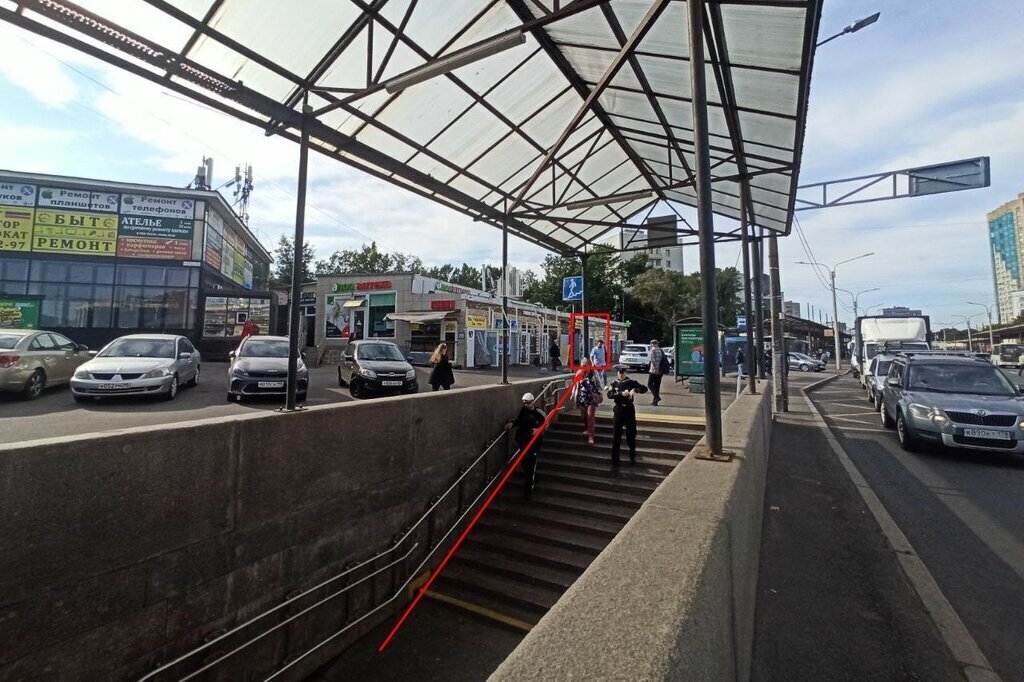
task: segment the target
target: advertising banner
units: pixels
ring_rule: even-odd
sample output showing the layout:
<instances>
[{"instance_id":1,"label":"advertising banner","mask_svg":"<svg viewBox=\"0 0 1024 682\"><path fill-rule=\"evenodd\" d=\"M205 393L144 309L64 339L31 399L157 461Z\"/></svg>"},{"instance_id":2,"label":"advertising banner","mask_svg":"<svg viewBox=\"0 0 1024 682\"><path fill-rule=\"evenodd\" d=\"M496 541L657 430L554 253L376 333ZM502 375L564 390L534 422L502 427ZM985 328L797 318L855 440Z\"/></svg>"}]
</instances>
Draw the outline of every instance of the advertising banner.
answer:
<instances>
[{"instance_id":1,"label":"advertising banner","mask_svg":"<svg viewBox=\"0 0 1024 682\"><path fill-rule=\"evenodd\" d=\"M675 376L704 376L704 349L703 326L700 322L695 324L677 324L675 330Z\"/></svg>"},{"instance_id":2,"label":"advertising banner","mask_svg":"<svg viewBox=\"0 0 1024 682\"><path fill-rule=\"evenodd\" d=\"M469 314L467 317L467 328L472 329L487 329L487 317L482 315L475 315Z\"/></svg>"},{"instance_id":3,"label":"advertising banner","mask_svg":"<svg viewBox=\"0 0 1024 682\"><path fill-rule=\"evenodd\" d=\"M38 209L35 213L33 236L33 251L42 252L98 255L115 256L117 241L117 215L97 214L45 209Z\"/></svg>"},{"instance_id":4,"label":"advertising banner","mask_svg":"<svg viewBox=\"0 0 1024 682\"><path fill-rule=\"evenodd\" d=\"M344 308L344 302L352 298L348 296L341 296L327 295L325 299L325 338L350 338L353 320L354 308Z\"/></svg>"},{"instance_id":5,"label":"advertising banner","mask_svg":"<svg viewBox=\"0 0 1024 682\"><path fill-rule=\"evenodd\" d=\"M243 284L245 272L245 262L241 255L237 251L233 254L232 271L230 276L232 280L239 284Z\"/></svg>"},{"instance_id":6,"label":"advertising banner","mask_svg":"<svg viewBox=\"0 0 1024 682\"><path fill-rule=\"evenodd\" d=\"M39 318L42 299L0 298L0 329L37 329L39 325Z\"/></svg>"},{"instance_id":7,"label":"advertising banner","mask_svg":"<svg viewBox=\"0 0 1024 682\"><path fill-rule=\"evenodd\" d=\"M205 259L208 264L216 270L220 271L222 267L223 237L223 223L218 214L212 212L208 213L209 221L207 222L205 250Z\"/></svg>"},{"instance_id":8,"label":"advertising banner","mask_svg":"<svg viewBox=\"0 0 1024 682\"><path fill-rule=\"evenodd\" d=\"M116 193L102 192L95 192L84 190L43 186L39 188L38 207L88 211L95 211L117 213L119 204L120 195Z\"/></svg>"},{"instance_id":9,"label":"advertising banner","mask_svg":"<svg viewBox=\"0 0 1024 682\"><path fill-rule=\"evenodd\" d=\"M34 209L21 207L0 205L0 251L18 251L25 252L30 251L32 229L34 218Z\"/></svg>"},{"instance_id":10,"label":"advertising banner","mask_svg":"<svg viewBox=\"0 0 1024 682\"><path fill-rule=\"evenodd\" d=\"M244 271L243 286L248 289L253 289L253 283L254 267L252 263L247 260L244 265Z\"/></svg>"},{"instance_id":11,"label":"advertising banner","mask_svg":"<svg viewBox=\"0 0 1024 682\"><path fill-rule=\"evenodd\" d=\"M120 211L122 215L140 215L188 219L194 219L195 203L193 199L186 199L134 194L126 194L121 196Z\"/></svg>"},{"instance_id":12,"label":"advertising banner","mask_svg":"<svg viewBox=\"0 0 1024 682\"><path fill-rule=\"evenodd\" d=\"M35 206L37 188L33 185L18 183L0 182L0 204L12 206L31 207Z\"/></svg>"},{"instance_id":13,"label":"advertising banner","mask_svg":"<svg viewBox=\"0 0 1024 682\"><path fill-rule=\"evenodd\" d=\"M194 225L192 220L131 215L120 216L118 238L118 255L128 257L185 260L190 258Z\"/></svg>"},{"instance_id":14,"label":"advertising banner","mask_svg":"<svg viewBox=\"0 0 1024 682\"><path fill-rule=\"evenodd\" d=\"M222 253L222 258L220 272L226 277L230 278L233 270L233 266L234 250L230 248L227 244L225 244Z\"/></svg>"}]
</instances>

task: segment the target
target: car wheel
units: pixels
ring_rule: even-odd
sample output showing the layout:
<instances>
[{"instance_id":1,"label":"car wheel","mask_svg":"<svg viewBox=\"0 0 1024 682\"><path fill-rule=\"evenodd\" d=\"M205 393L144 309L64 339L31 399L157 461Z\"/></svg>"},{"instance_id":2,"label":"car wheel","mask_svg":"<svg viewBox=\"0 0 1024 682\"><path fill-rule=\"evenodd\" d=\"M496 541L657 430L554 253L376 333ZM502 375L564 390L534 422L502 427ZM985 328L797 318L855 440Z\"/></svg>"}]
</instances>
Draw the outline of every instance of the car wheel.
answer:
<instances>
[{"instance_id":1,"label":"car wheel","mask_svg":"<svg viewBox=\"0 0 1024 682\"><path fill-rule=\"evenodd\" d=\"M352 398L357 399L362 399L366 397L366 392L362 381L354 378L349 385L349 391Z\"/></svg>"},{"instance_id":2,"label":"car wheel","mask_svg":"<svg viewBox=\"0 0 1024 682\"><path fill-rule=\"evenodd\" d=\"M800 371L804 372L808 372L809 371L809 367L807 364L803 363L799 365L799 367Z\"/></svg>"},{"instance_id":3,"label":"car wheel","mask_svg":"<svg viewBox=\"0 0 1024 682\"><path fill-rule=\"evenodd\" d=\"M339 368L338 371L338 384L341 388L346 386L346 382L344 380L343 381L341 368Z\"/></svg>"},{"instance_id":4,"label":"car wheel","mask_svg":"<svg viewBox=\"0 0 1024 682\"><path fill-rule=\"evenodd\" d=\"M201 367L197 366L195 374L193 378L189 381L188 385L192 387L198 386L200 381L200 373Z\"/></svg>"},{"instance_id":5,"label":"car wheel","mask_svg":"<svg viewBox=\"0 0 1024 682\"><path fill-rule=\"evenodd\" d=\"M916 451L919 446L918 442L909 432L902 412L898 411L896 418L896 428L898 439L902 448L907 451Z\"/></svg>"},{"instance_id":6,"label":"car wheel","mask_svg":"<svg viewBox=\"0 0 1024 682\"><path fill-rule=\"evenodd\" d=\"M880 406L879 410L881 421L884 428L888 429L892 429L895 424L891 418L887 414L883 401L880 401Z\"/></svg>"},{"instance_id":7,"label":"car wheel","mask_svg":"<svg viewBox=\"0 0 1024 682\"><path fill-rule=\"evenodd\" d=\"M173 375L168 391L163 395L164 399L168 401L171 401L175 399L177 395L179 386L178 385L178 375Z\"/></svg>"},{"instance_id":8,"label":"car wheel","mask_svg":"<svg viewBox=\"0 0 1024 682\"><path fill-rule=\"evenodd\" d=\"M877 410L881 408L881 396L880 394L876 394L874 398L873 404L875 409Z\"/></svg>"},{"instance_id":9,"label":"car wheel","mask_svg":"<svg viewBox=\"0 0 1024 682\"><path fill-rule=\"evenodd\" d=\"M30 376L26 382L23 391L23 396L28 400L34 400L39 398L42 394L46 385L46 377L43 369L36 369Z\"/></svg>"},{"instance_id":10,"label":"car wheel","mask_svg":"<svg viewBox=\"0 0 1024 682\"><path fill-rule=\"evenodd\" d=\"M873 390L869 390L868 393L868 402L872 404L876 403L875 395Z\"/></svg>"}]
</instances>

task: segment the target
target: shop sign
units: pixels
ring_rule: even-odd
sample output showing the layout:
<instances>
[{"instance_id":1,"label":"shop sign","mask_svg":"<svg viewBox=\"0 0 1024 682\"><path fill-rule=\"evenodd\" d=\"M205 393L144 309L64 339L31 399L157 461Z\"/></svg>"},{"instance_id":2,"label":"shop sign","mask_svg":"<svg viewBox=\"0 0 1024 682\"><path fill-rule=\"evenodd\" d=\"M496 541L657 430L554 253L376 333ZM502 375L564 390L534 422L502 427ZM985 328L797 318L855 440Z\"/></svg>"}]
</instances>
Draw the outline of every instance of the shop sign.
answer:
<instances>
[{"instance_id":1,"label":"shop sign","mask_svg":"<svg viewBox=\"0 0 1024 682\"><path fill-rule=\"evenodd\" d=\"M222 251L220 273L229 279L233 270L234 250L225 244Z\"/></svg>"},{"instance_id":2,"label":"shop sign","mask_svg":"<svg viewBox=\"0 0 1024 682\"><path fill-rule=\"evenodd\" d=\"M223 241L221 233L212 228L212 223L206 233L205 261L216 270L220 271L222 264Z\"/></svg>"},{"instance_id":3,"label":"shop sign","mask_svg":"<svg viewBox=\"0 0 1024 682\"><path fill-rule=\"evenodd\" d=\"M195 213L195 200L187 199L146 195L126 194L121 197L120 212L126 215L141 215L191 219Z\"/></svg>"},{"instance_id":4,"label":"shop sign","mask_svg":"<svg viewBox=\"0 0 1024 682\"><path fill-rule=\"evenodd\" d=\"M0 206L0 251L21 251L26 252L30 250L34 210L30 208L7 206Z\"/></svg>"},{"instance_id":5,"label":"shop sign","mask_svg":"<svg viewBox=\"0 0 1024 682\"><path fill-rule=\"evenodd\" d=\"M245 261L244 265L243 286L248 289L253 289L253 283L254 267L252 263L248 261Z\"/></svg>"},{"instance_id":6,"label":"shop sign","mask_svg":"<svg viewBox=\"0 0 1024 682\"><path fill-rule=\"evenodd\" d=\"M519 329L519 324L517 320L510 320L510 330L514 331ZM504 329L504 321L501 319L497 319L495 322L495 328L501 330L499 329Z\"/></svg>"},{"instance_id":7,"label":"shop sign","mask_svg":"<svg viewBox=\"0 0 1024 682\"><path fill-rule=\"evenodd\" d=\"M4 204L13 206L30 207L35 206L37 188L33 185L18 183L6 183L0 182L0 204Z\"/></svg>"},{"instance_id":8,"label":"shop sign","mask_svg":"<svg viewBox=\"0 0 1024 682\"><path fill-rule=\"evenodd\" d=\"M238 284L244 284L245 278L245 263L240 253L235 251L232 266L232 271L230 275L231 279Z\"/></svg>"},{"instance_id":9,"label":"shop sign","mask_svg":"<svg viewBox=\"0 0 1024 682\"><path fill-rule=\"evenodd\" d=\"M33 250L41 252L90 254L95 255L114 256L116 251L117 237L117 216L111 215L95 214L41 209L36 211L33 235Z\"/></svg>"},{"instance_id":10,"label":"shop sign","mask_svg":"<svg viewBox=\"0 0 1024 682\"><path fill-rule=\"evenodd\" d=\"M181 260L188 259L191 255L191 241L164 239L145 239L134 237L119 237L117 251L118 256L126 257L160 259Z\"/></svg>"},{"instance_id":11,"label":"shop sign","mask_svg":"<svg viewBox=\"0 0 1024 682\"><path fill-rule=\"evenodd\" d=\"M191 258L192 241L194 224L192 220L143 216L126 215L120 217L118 236L118 256L130 257L182 260Z\"/></svg>"},{"instance_id":12,"label":"shop sign","mask_svg":"<svg viewBox=\"0 0 1024 682\"><path fill-rule=\"evenodd\" d=\"M370 290L385 290L393 288L391 280L383 280L381 281L371 281L355 283L334 283L332 286L332 292L339 293Z\"/></svg>"},{"instance_id":13,"label":"shop sign","mask_svg":"<svg viewBox=\"0 0 1024 682\"><path fill-rule=\"evenodd\" d=\"M487 329L487 320L486 316L476 315L467 315L467 328L472 329Z\"/></svg>"},{"instance_id":14,"label":"shop sign","mask_svg":"<svg viewBox=\"0 0 1024 682\"><path fill-rule=\"evenodd\" d=\"M32 300L0 298L0 329L38 329L41 302L39 299Z\"/></svg>"},{"instance_id":15,"label":"shop sign","mask_svg":"<svg viewBox=\"0 0 1024 682\"><path fill-rule=\"evenodd\" d=\"M435 300L431 302L431 310L456 310L456 300Z\"/></svg>"},{"instance_id":16,"label":"shop sign","mask_svg":"<svg viewBox=\"0 0 1024 682\"><path fill-rule=\"evenodd\" d=\"M457 330L457 323L453 321L448 321L444 323L444 333L450 333L454 334Z\"/></svg>"},{"instance_id":17,"label":"shop sign","mask_svg":"<svg viewBox=\"0 0 1024 682\"><path fill-rule=\"evenodd\" d=\"M117 212L120 198L120 194L105 192L93 192L86 190L50 187L39 187L38 207L46 207L88 211Z\"/></svg>"},{"instance_id":18,"label":"shop sign","mask_svg":"<svg viewBox=\"0 0 1024 682\"><path fill-rule=\"evenodd\" d=\"M304 291L300 293L300 302L306 302L315 301L317 297L316 291Z\"/></svg>"}]
</instances>

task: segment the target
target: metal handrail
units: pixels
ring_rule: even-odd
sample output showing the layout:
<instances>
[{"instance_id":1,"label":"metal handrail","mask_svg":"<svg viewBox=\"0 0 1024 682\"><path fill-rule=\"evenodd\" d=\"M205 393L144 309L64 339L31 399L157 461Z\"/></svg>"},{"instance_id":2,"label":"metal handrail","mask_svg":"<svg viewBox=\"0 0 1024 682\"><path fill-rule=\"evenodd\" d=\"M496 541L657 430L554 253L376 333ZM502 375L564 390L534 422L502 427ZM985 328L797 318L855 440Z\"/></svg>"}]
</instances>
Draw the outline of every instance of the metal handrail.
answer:
<instances>
[{"instance_id":1,"label":"metal handrail","mask_svg":"<svg viewBox=\"0 0 1024 682\"><path fill-rule=\"evenodd\" d=\"M316 591L353 573L395 552L425 521L429 520L433 512L464 480L487 456L497 444L508 438L508 431L503 429L498 435L470 465L466 467L450 486L430 504L423 514L401 535L394 540L391 547L287 599L279 604L220 634L139 678L139 682L145 682L219 643L269 615L273 614ZM272 679L298 662L317 649L393 601L407 586L491 486L516 453L513 453L472 502L466 508L441 539L435 544L406 581L391 597L290 662L266 679ZM234 649L181 679L188 680L243 650L288 623L371 578L407 559L418 546L416 541L404 555L295 614L284 621L247 640ZM555 379L546 383L537 397L540 401L550 392L557 394L557 384L563 384L562 389L567 388L565 379Z\"/></svg>"}]
</instances>

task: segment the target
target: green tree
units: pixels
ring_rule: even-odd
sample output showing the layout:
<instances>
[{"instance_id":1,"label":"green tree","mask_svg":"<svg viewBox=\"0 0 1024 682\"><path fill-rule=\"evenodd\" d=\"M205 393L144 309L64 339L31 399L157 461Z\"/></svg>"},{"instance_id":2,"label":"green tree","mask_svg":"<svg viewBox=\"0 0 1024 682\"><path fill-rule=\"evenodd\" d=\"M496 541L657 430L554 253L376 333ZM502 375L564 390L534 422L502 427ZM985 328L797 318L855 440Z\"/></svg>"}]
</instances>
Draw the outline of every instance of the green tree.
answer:
<instances>
[{"instance_id":1,"label":"green tree","mask_svg":"<svg viewBox=\"0 0 1024 682\"><path fill-rule=\"evenodd\" d=\"M286 236L282 235L274 252L274 267L272 272L271 283L275 285L287 286L291 285L294 257L294 250L293 241ZM302 262L303 270L302 282L312 281L314 278L313 262L315 258L315 251L311 244L304 242Z\"/></svg>"},{"instance_id":2,"label":"green tree","mask_svg":"<svg viewBox=\"0 0 1024 682\"><path fill-rule=\"evenodd\" d=\"M653 324L643 329L651 329L651 337L667 339L672 337L674 323L679 319L701 316L702 294L700 274L695 272L689 275L653 269L641 275L631 290L631 299L653 314ZM742 278L736 268L717 269L718 308L720 324L735 326L736 318L742 308ZM646 334L633 333L634 338L643 338Z\"/></svg>"},{"instance_id":3,"label":"green tree","mask_svg":"<svg viewBox=\"0 0 1024 682\"><path fill-rule=\"evenodd\" d=\"M406 271L419 272L423 270L423 263L418 257L397 253L391 253L380 250L374 241L368 246L364 244L360 249L336 251L327 259L316 262L316 275L321 276L332 276L350 274L379 274L396 271Z\"/></svg>"}]
</instances>

